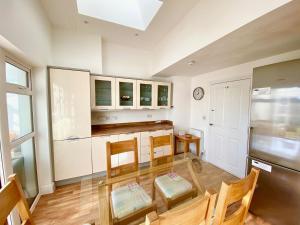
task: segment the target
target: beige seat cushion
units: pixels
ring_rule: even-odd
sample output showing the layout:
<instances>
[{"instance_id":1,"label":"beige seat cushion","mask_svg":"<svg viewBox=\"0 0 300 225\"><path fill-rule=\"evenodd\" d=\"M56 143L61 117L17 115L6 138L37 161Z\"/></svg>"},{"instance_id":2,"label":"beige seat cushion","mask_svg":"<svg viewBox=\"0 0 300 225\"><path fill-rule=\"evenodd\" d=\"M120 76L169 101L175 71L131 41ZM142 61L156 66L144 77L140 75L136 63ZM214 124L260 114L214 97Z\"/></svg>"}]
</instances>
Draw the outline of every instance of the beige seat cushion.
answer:
<instances>
[{"instance_id":1,"label":"beige seat cushion","mask_svg":"<svg viewBox=\"0 0 300 225\"><path fill-rule=\"evenodd\" d=\"M157 177L155 180L156 185L158 186L163 193L165 197L170 198L168 199L173 199L182 194L191 190L192 190L192 184L182 177L178 175L175 173L170 173L165 175Z\"/></svg>"},{"instance_id":2,"label":"beige seat cushion","mask_svg":"<svg viewBox=\"0 0 300 225\"><path fill-rule=\"evenodd\" d=\"M112 191L111 195L112 197L112 205L114 216L119 219L128 215L136 211L146 207L152 204L152 200L151 198L138 183L132 183L125 186L120 187Z\"/></svg>"}]
</instances>

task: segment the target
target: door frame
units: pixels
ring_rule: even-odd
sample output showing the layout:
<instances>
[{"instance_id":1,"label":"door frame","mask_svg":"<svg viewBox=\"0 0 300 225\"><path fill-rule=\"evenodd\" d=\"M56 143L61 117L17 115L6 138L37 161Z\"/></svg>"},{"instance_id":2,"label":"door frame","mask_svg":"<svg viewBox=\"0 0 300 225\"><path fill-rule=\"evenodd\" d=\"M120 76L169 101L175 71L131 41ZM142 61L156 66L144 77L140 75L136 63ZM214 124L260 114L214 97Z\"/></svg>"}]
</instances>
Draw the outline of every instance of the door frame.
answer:
<instances>
[{"instance_id":1,"label":"door frame","mask_svg":"<svg viewBox=\"0 0 300 225\"><path fill-rule=\"evenodd\" d=\"M33 82L32 75L32 68L21 60L16 57L8 52L1 48L0 49L0 102L1 106L0 111L0 154L0 178L3 187L8 181L8 177L13 173L13 169L11 159L10 149L21 144L28 140L33 139L33 144L35 157L35 161L37 180L38 192L30 208L30 211L33 212L40 198L40 191L39 180L40 176L39 171L38 157L39 157L36 144L37 135L36 134L36 124L35 99L32 82ZM7 105L6 94L7 92L19 94L30 95L31 99L32 127L33 131L16 140L11 142L9 138L9 129L8 122ZM28 74L28 86L26 89L22 88L18 88L18 85L14 85L6 83L6 76L5 63L7 62L27 72ZM9 224L19 225L20 223L19 216L16 210L14 210L8 220Z\"/></svg>"},{"instance_id":2,"label":"door frame","mask_svg":"<svg viewBox=\"0 0 300 225\"><path fill-rule=\"evenodd\" d=\"M208 111L209 109L208 116L208 139L206 155L206 160L214 165L218 167L211 159L211 155L212 137L212 130L210 125L212 122L212 115L211 111L212 105L212 89L213 85L225 83L238 81L249 80L250 84L249 94L248 99L249 97L248 113L247 118L248 116L248 122L247 120L248 127L247 136L246 138L247 142L246 159L249 152L249 140L250 118L251 100L252 80L252 75L250 76L244 76L232 78L216 80L209 82L209 92L210 90L209 96ZM245 176L247 173L247 160L246 163L244 174ZM221 169L225 170L222 168L221 168Z\"/></svg>"}]
</instances>

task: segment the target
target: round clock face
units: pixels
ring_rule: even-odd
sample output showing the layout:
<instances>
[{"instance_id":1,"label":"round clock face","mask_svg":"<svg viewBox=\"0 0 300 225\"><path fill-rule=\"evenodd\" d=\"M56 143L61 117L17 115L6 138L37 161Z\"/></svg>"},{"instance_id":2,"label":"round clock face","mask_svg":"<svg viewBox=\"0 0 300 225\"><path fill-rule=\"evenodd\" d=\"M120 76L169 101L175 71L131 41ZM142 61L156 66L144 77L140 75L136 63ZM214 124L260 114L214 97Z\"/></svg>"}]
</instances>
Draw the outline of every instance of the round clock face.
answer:
<instances>
[{"instance_id":1,"label":"round clock face","mask_svg":"<svg viewBox=\"0 0 300 225\"><path fill-rule=\"evenodd\" d=\"M195 100L201 100L204 96L204 89L202 87L198 87L196 88L195 88L193 92L193 96Z\"/></svg>"}]
</instances>

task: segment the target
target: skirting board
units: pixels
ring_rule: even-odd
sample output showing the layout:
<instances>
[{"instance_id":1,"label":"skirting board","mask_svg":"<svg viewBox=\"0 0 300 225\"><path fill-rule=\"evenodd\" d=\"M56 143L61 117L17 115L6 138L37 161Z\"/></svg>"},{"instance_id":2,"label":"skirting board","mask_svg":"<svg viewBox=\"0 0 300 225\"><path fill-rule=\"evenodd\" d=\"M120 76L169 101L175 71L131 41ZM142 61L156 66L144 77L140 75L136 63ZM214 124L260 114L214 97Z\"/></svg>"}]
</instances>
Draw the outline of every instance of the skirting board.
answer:
<instances>
[{"instance_id":1,"label":"skirting board","mask_svg":"<svg viewBox=\"0 0 300 225\"><path fill-rule=\"evenodd\" d=\"M39 191L40 191L40 195L43 195L53 193L55 190L55 183L53 182L49 183L51 184L40 186Z\"/></svg>"}]
</instances>

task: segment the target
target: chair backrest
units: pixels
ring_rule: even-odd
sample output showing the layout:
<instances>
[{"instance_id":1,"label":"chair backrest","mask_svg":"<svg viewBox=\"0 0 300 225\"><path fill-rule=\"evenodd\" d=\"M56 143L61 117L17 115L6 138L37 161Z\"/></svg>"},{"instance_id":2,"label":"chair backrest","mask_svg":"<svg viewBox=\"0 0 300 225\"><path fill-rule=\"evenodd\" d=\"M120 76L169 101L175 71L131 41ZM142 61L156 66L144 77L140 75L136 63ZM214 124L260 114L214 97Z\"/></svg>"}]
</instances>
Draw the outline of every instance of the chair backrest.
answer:
<instances>
[{"instance_id":1,"label":"chair backrest","mask_svg":"<svg viewBox=\"0 0 300 225\"><path fill-rule=\"evenodd\" d=\"M171 225L169 224L176 225L197 225L201 224L210 225L216 198L216 192L210 192L206 191L205 196L199 196L189 201L162 214L158 215L154 212L146 215L145 225Z\"/></svg>"},{"instance_id":2,"label":"chair backrest","mask_svg":"<svg viewBox=\"0 0 300 225\"><path fill-rule=\"evenodd\" d=\"M106 143L107 157L107 177L109 178L118 176L133 172L138 170L138 153L137 142L137 138L133 138L135 139L130 140L115 142L114 143L108 142ZM111 156L118 154L125 153L127 152L133 152L134 157L134 161L127 164L120 165L116 167L112 167L112 163Z\"/></svg>"},{"instance_id":3,"label":"chair backrest","mask_svg":"<svg viewBox=\"0 0 300 225\"><path fill-rule=\"evenodd\" d=\"M151 166L157 165L159 164L173 161L174 153L174 147L173 138L173 134L169 134L171 135L159 136L156 137L150 136L150 160ZM170 154L156 157L155 154L155 149L164 146L170 146Z\"/></svg>"},{"instance_id":4,"label":"chair backrest","mask_svg":"<svg viewBox=\"0 0 300 225\"><path fill-rule=\"evenodd\" d=\"M213 225L222 225L220 224L229 225L240 225L244 224L249 208L256 185L259 173L259 170L252 168L250 174L245 178L237 182L231 184L227 184L223 182L221 188L220 193L218 199L214 221ZM233 204L238 204L237 210L236 210L227 216L228 207L233 206Z\"/></svg>"},{"instance_id":5,"label":"chair backrest","mask_svg":"<svg viewBox=\"0 0 300 225\"><path fill-rule=\"evenodd\" d=\"M16 206L19 213L20 217L22 221L22 225L34 225L33 219L26 200L20 183L18 179L15 174L9 177L9 181L0 191L0 225L7 224L7 218L13 209L14 209Z\"/></svg>"}]
</instances>

